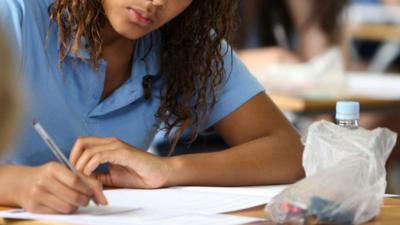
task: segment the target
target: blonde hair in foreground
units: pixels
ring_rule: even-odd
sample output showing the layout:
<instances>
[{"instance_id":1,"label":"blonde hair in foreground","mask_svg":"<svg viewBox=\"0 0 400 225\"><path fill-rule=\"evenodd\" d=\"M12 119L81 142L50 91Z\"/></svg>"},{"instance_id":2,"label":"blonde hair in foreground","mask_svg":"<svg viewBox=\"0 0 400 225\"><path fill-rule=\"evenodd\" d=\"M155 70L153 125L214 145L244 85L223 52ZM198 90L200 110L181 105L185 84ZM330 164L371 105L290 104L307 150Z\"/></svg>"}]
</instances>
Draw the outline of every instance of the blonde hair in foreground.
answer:
<instances>
[{"instance_id":1,"label":"blonde hair in foreground","mask_svg":"<svg viewBox=\"0 0 400 225\"><path fill-rule=\"evenodd\" d=\"M17 80L16 78L17 74L15 68L14 58L10 48L4 37L2 36L3 32L0 31L0 151L0 156L4 154L6 149L13 139L16 132L17 122L18 116L20 112L19 107L19 95L17 92Z\"/></svg>"}]
</instances>

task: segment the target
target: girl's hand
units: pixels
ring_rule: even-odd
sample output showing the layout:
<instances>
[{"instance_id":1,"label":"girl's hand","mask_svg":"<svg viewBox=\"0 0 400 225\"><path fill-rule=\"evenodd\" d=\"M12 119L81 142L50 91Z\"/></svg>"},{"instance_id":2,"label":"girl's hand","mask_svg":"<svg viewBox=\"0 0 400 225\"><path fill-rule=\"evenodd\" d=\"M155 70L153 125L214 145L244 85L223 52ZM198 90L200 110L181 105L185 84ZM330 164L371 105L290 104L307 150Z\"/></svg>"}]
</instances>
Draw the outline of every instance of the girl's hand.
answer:
<instances>
[{"instance_id":1,"label":"girl's hand","mask_svg":"<svg viewBox=\"0 0 400 225\"><path fill-rule=\"evenodd\" d=\"M115 138L81 137L76 142L71 152L70 160L78 170L89 176L93 176L106 186L130 188L157 188L166 186L170 172L170 167L167 160L153 155L142 150L139 150ZM94 173L96 168L102 163L108 163L109 173Z\"/></svg>"},{"instance_id":2,"label":"girl's hand","mask_svg":"<svg viewBox=\"0 0 400 225\"><path fill-rule=\"evenodd\" d=\"M102 192L102 185L95 179L81 175L77 176L75 175L64 166L58 163L51 162L42 166L33 168L25 168L20 170L19 174L14 174L19 177L20 177L16 189L15 201L17 205L33 213L58 214L69 214L74 212L81 206L87 206L92 195L97 203L97 204L106 205L107 201Z\"/></svg>"}]
</instances>

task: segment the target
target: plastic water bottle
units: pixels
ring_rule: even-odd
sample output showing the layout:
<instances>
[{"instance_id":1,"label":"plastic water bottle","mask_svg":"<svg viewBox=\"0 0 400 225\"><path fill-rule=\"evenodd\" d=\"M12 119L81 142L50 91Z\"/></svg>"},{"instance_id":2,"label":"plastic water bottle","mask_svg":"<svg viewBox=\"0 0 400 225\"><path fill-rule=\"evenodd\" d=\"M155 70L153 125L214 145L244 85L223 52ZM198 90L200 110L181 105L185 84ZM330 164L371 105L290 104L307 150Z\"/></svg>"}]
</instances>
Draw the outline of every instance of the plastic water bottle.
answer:
<instances>
[{"instance_id":1,"label":"plastic water bottle","mask_svg":"<svg viewBox=\"0 0 400 225\"><path fill-rule=\"evenodd\" d=\"M336 124L350 129L357 129L359 126L360 109L360 105L359 102L351 101L338 101L336 104Z\"/></svg>"}]
</instances>

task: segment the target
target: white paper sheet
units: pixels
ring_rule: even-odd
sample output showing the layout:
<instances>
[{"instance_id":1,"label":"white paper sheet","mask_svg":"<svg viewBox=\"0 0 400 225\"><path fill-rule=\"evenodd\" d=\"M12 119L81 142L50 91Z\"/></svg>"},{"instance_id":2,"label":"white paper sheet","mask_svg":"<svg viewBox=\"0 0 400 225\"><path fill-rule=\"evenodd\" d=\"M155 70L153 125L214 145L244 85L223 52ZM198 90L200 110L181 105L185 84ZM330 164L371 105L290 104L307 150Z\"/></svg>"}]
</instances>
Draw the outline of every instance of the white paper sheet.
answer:
<instances>
[{"instance_id":1,"label":"white paper sheet","mask_svg":"<svg viewBox=\"0 0 400 225\"><path fill-rule=\"evenodd\" d=\"M283 185L278 186L231 187L176 187L152 190L132 189L126 189L106 190L104 193L108 199L109 207L99 207L93 206L79 209L74 215L41 215L28 213L20 209L8 211L0 212L0 218L27 219L62 222L66 223L90 225L114 224L119 225L160 225L171 224L178 225L182 224L199 225L228 225L252 223L261 220L257 218L242 217L227 215L216 214L218 213L229 212L253 207L265 204L269 202L271 198L288 186Z\"/></svg>"},{"instance_id":2,"label":"white paper sheet","mask_svg":"<svg viewBox=\"0 0 400 225\"><path fill-rule=\"evenodd\" d=\"M151 190L122 189L112 190L108 190L104 192L110 204L116 206L140 208L165 209L172 209L199 212L208 213L221 213L235 211L250 208L268 203L272 197L281 191L287 186L263 186L259 187L234 187L230 188L218 187L179 187Z\"/></svg>"},{"instance_id":3,"label":"white paper sheet","mask_svg":"<svg viewBox=\"0 0 400 225\"><path fill-rule=\"evenodd\" d=\"M348 73L349 81L349 96L356 96L374 99L393 100L400 100L400 78L399 74L385 74L363 73Z\"/></svg>"},{"instance_id":4,"label":"white paper sheet","mask_svg":"<svg viewBox=\"0 0 400 225\"><path fill-rule=\"evenodd\" d=\"M384 198L400 198L400 195L396 194L386 194L385 193Z\"/></svg>"},{"instance_id":5,"label":"white paper sheet","mask_svg":"<svg viewBox=\"0 0 400 225\"><path fill-rule=\"evenodd\" d=\"M174 187L174 189L181 189L186 190L201 191L217 193L226 193L233 194L248 195L261 197L265 198L266 203L268 203L272 198L273 197L278 194L290 185L269 185L267 186L252 186L230 187L202 187L194 186L178 187Z\"/></svg>"},{"instance_id":6,"label":"white paper sheet","mask_svg":"<svg viewBox=\"0 0 400 225\"><path fill-rule=\"evenodd\" d=\"M177 225L217 225L237 225L250 223L262 220L261 219L248 217L216 214L209 214L172 210L139 209L125 208L127 209L108 207L108 210L100 209L109 212L103 215L98 213L98 208L94 207L89 207L73 215L44 215L27 213L22 210L13 210L0 212L0 217L14 219L28 219L46 221L69 223L73 224L92 225L162 225L170 224Z\"/></svg>"}]
</instances>

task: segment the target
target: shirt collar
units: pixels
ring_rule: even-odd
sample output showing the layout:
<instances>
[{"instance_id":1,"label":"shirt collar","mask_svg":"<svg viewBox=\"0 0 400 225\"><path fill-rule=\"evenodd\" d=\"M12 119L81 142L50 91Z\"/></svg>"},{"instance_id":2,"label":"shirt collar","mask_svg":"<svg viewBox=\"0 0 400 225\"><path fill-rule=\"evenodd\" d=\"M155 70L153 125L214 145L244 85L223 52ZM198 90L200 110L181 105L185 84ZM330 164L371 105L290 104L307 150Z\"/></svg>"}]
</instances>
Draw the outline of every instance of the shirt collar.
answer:
<instances>
[{"instance_id":1,"label":"shirt collar","mask_svg":"<svg viewBox=\"0 0 400 225\"><path fill-rule=\"evenodd\" d=\"M158 72L160 60L159 61L160 53L160 35L159 31L155 31L150 33L139 39L136 44L134 61L133 64L134 65L138 63L142 65L145 70L141 77L147 75L156 76ZM81 47L77 54L69 50L67 53L67 56L73 58L77 58L85 60L90 62L90 55L89 51L86 47L88 42L82 36L81 41ZM136 68L133 65L131 75L133 75L138 68ZM59 44L57 47L59 48Z\"/></svg>"},{"instance_id":2,"label":"shirt collar","mask_svg":"<svg viewBox=\"0 0 400 225\"><path fill-rule=\"evenodd\" d=\"M137 62L141 63L144 67L147 76L148 75L155 76L159 72L160 54L160 44L161 42L160 37L160 33L159 31L155 31L153 32L148 34L138 40L136 47L135 58L135 62L133 63Z\"/></svg>"},{"instance_id":3,"label":"shirt collar","mask_svg":"<svg viewBox=\"0 0 400 225\"><path fill-rule=\"evenodd\" d=\"M130 78L109 97L96 106L89 114L90 117L102 116L122 108L142 98L144 94L142 83L146 76L156 76L159 71L160 44L159 40L160 37L157 31L142 37L144 38L139 39L136 45L134 59ZM152 91L156 91L158 86L153 82L151 87Z\"/></svg>"}]
</instances>

